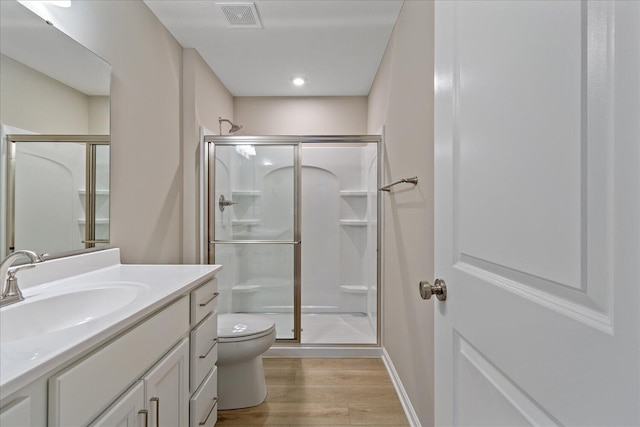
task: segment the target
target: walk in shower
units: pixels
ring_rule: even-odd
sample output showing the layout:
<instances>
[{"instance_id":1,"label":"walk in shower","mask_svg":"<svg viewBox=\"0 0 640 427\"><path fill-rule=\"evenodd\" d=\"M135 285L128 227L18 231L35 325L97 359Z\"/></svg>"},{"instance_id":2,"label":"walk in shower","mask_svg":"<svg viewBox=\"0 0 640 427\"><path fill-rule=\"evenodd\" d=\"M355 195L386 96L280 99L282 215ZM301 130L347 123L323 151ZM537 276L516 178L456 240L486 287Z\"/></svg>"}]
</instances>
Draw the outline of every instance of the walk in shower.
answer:
<instances>
[{"instance_id":1,"label":"walk in shower","mask_svg":"<svg viewBox=\"0 0 640 427\"><path fill-rule=\"evenodd\" d=\"M379 342L378 201L378 181L380 136L311 137L281 137L205 136L209 152L209 199L208 204L209 262L224 265L218 279L221 312L254 313L272 317L276 323L277 339L306 344L375 344Z\"/></svg>"}]
</instances>

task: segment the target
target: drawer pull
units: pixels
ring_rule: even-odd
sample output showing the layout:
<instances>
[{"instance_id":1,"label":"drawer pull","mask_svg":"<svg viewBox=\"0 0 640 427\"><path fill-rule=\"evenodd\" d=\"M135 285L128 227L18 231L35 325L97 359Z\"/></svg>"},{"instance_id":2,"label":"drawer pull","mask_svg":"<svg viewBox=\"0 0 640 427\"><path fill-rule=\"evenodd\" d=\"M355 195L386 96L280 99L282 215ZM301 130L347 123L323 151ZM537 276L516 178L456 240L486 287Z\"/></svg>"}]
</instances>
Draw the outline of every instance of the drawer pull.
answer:
<instances>
[{"instance_id":1,"label":"drawer pull","mask_svg":"<svg viewBox=\"0 0 640 427\"><path fill-rule=\"evenodd\" d=\"M145 409L138 411L138 427L148 427L148 411Z\"/></svg>"},{"instance_id":2,"label":"drawer pull","mask_svg":"<svg viewBox=\"0 0 640 427\"><path fill-rule=\"evenodd\" d=\"M212 399L212 403L206 417L203 421L199 422L199 425L206 425L207 422L209 418L216 406L219 398L215 397Z\"/></svg>"},{"instance_id":3,"label":"drawer pull","mask_svg":"<svg viewBox=\"0 0 640 427\"><path fill-rule=\"evenodd\" d=\"M155 406L155 427L159 427L160 426L159 415L160 415L159 398L157 397L152 397L150 400L150 406Z\"/></svg>"},{"instance_id":4,"label":"drawer pull","mask_svg":"<svg viewBox=\"0 0 640 427\"><path fill-rule=\"evenodd\" d=\"M200 307L204 307L211 303L214 300L219 296L219 294L218 292L214 292L213 296L208 300L206 302L200 303L199 304Z\"/></svg>"},{"instance_id":5,"label":"drawer pull","mask_svg":"<svg viewBox=\"0 0 640 427\"><path fill-rule=\"evenodd\" d=\"M213 344L204 355L200 355L199 358L201 359L205 359L213 349L217 343L218 341L218 339L216 338L214 339L213 340Z\"/></svg>"}]
</instances>

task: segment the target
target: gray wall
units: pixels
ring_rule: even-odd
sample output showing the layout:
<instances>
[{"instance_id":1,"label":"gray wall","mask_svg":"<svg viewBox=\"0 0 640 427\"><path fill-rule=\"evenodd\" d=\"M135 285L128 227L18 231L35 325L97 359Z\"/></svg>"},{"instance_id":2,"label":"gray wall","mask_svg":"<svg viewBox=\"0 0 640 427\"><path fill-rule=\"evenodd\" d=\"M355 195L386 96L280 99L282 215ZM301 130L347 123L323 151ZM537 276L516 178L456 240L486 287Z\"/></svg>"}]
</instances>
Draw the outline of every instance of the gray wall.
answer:
<instances>
[{"instance_id":1,"label":"gray wall","mask_svg":"<svg viewBox=\"0 0 640 427\"><path fill-rule=\"evenodd\" d=\"M367 120L367 97L359 96L351 97L235 97L235 117L239 124L243 125L240 135L358 135L366 134Z\"/></svg>"},{"instance_id":2,"label":"gray wall","mask_svg":"<svg viewBox=\"0 0 640 427\"><path fill-rule=\"evenodd\" d=\"M72 8L48 8L55 14L49 18L57 27L112 64L111 111L111 160L112 170L111 193L111 245L121 248L123 263L168 263L195 262L196 256L194 245L196 239L195 200L194 182L198 172L194 155L197 150L197 139L191 138L201 124L216 130L218 115L228 116L232 114L232 98L210 71L203 70L203 63L192 53L186 53L183 63L183 49L142 1L75 1ZM184 82L188 90L183 116L183 64L188 71ZM194 94L200 92L210 96L208 105ZM183 146L183 120L188 143Z\"/></svg>"},{"instance_id":3,"label":"gray wall","mask_svg":"<svg viewBox=\"0 0 640 427\"><path fill-rule=\"evenodd\" d=\"M369 95L369 112L368 133L375 133L385 124L386 159L384 167L387 182L418 175L418 187L400 186L389 194L381 194L385 199L385 244L383 292L383 343L423 426L433 426L434 367L433 302L419 299L418 288L419 280L434 280L433 149L433 94L434 2L408 1L405 2Z\"/></svg>"}]
</instances>

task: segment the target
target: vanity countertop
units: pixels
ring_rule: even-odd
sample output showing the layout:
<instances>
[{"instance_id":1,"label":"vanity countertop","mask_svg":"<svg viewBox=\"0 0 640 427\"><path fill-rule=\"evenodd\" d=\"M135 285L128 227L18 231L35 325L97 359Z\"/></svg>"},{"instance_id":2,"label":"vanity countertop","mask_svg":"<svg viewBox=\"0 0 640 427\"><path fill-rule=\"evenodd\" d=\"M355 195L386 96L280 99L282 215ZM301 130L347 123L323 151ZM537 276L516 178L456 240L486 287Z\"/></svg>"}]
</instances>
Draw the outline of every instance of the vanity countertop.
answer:
<instances>
[{"instance_id":1,"label":"vanity countertop","mask_svg":"<svg viewBox=\"0 0 640 427\"><path fill-rule=\"evenodd\" d=\"M26 300L0 309L0 326L4 332L0 332L0 400L6 397L70 360L87 353L182 295L187 295L190 291L213 277L222 267L218 265L137 265L119 264L120 257L118 248L39 263L36 268L19 273L20 278L25 275L25 285L21 287ZM9 310L15 309L22 304L46 304L45 300L53 297L64 303L77 318L82 307L73 306L75 296L81 295L93 297L90 302L97 307L95 316L90 312L84 320L44 333L34 332L25 336L12 336L12 324L16 318L21 322L20 328L38 328L38 322L9 315ZM39 318L39 323L46 326L46 319ZM118 287L123 292L112 292ZM58 318L61 313L51 313ZM29 315L34 310L25 310Z\"/></svg>"}]
</instances>

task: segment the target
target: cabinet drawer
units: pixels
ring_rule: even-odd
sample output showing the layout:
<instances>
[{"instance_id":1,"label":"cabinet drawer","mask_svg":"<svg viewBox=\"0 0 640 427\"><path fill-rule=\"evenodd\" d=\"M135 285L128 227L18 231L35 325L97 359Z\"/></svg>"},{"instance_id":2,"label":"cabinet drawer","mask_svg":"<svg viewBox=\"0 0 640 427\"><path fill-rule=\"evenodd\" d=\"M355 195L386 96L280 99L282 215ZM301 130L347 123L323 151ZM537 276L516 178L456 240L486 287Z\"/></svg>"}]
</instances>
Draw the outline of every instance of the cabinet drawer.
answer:
<instances>
[{"instance_id":1,"label":"cabinet drawer","mask_svg":"<svg viewBox=\"0 0 640 427\"><path fill-rule=\"evenodd\" d=\"M196 325L205 318L208 314L214 310L217 304L217 299L218 295L217 288L217 279L214 278L191 292L191 324Z\"/></svg>"},{"instance_id":2,"label":"cabinet drawer","mask_svg":"<svg viewBox=\"0 0 640 427\"><path fill-rule=\"evenodd\" d=\"M173 346L185 335L189 328L189 306L188 297L184 297L118 338L106 346L98 350L62 372L49 379L49 425L52 427L78 425L85 425L102 410L129 385Z\"/></svg>"},{"instance_id":3,"label":"cabinet drawer","mask_svg":"<svg viewBox=\"0 0 640 427\"><path fill-rule=\"evenodd\" d=\"M213 427L217 420L217 368L216 366L190 400L190 427Z\"/></svg>"},{"instance_id":4,"label":"cabinet drawer","mask_svg":"<svg viewBox=\"0 0 640 427\"><path fill-rule=\"evenodd\" d=\"M217 360L218 351L217 338L217 321L218 313L214 311L200 323L197 327L193 329L190 336L191 346L191 361L190 366L191 370L190 381L191 390L195 390L214 366Z\"/></svg>"}]
</instances>

